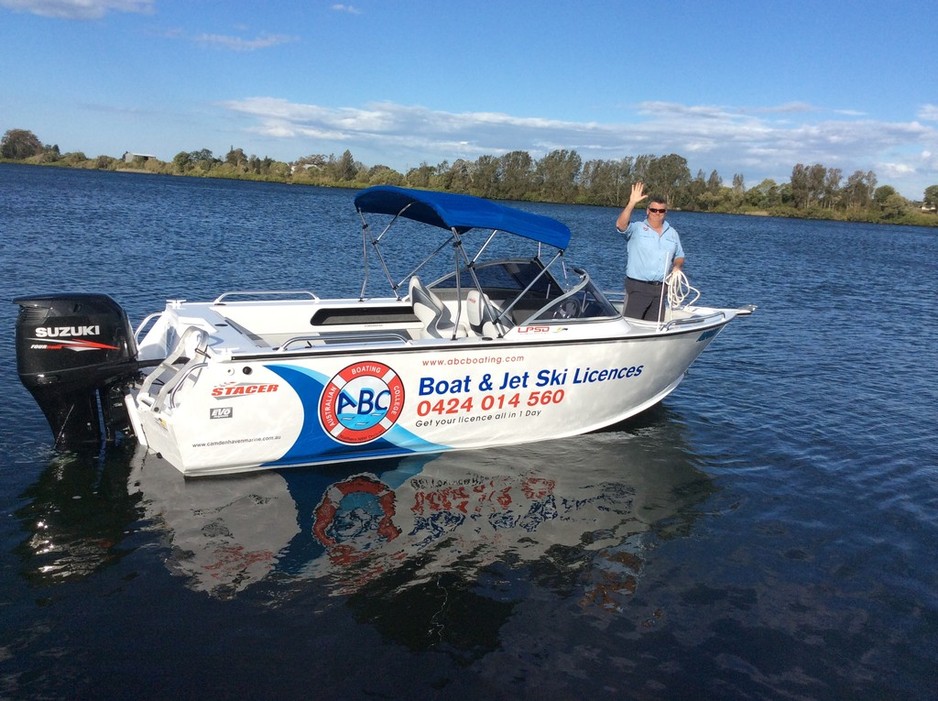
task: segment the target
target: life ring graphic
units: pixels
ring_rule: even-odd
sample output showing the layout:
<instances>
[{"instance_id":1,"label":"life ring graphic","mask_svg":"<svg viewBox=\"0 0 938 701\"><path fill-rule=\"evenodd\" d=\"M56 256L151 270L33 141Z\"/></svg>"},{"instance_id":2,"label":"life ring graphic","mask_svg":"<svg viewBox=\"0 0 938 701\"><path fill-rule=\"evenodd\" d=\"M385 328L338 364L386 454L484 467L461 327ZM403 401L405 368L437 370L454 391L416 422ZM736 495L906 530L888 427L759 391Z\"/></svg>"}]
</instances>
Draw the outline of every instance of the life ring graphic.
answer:
<instances>
[{"instance_id":1,"label":"life ring graphic","mask_svg":"<svg viewBox=\"0 0 938 701\"><path fill-rule=\"evenodd\" d=\"M378 520L375 531L388 542L398 537L402 532L393 522L396 495L392 489L382 482L368 475L362 474L331 485L314 511L315 517L313 528L313 534L322 545L331 548L344 545L335 537L333 526L336 516L342 508L342 502L346 497L363 495L375 503L381 511L375 510L375 516ZM352 553L343 553L347 558Z\"/></svg>"},{"instance_id":2,"label":"life ring graphic","mask_svg":"<svg viewBox=\"0 0 938 701\"><path fill-rule=\"evenodd\" d=\"M404 388L402 380L394 370L382 363L374 361L363 361L348 366L334 376L324 388L320 401L319 414L321 423L326 433L336 441L347 444L361 444L375 440L389 430L398 421L404 406Z\"/></svg>"}]
</instances>

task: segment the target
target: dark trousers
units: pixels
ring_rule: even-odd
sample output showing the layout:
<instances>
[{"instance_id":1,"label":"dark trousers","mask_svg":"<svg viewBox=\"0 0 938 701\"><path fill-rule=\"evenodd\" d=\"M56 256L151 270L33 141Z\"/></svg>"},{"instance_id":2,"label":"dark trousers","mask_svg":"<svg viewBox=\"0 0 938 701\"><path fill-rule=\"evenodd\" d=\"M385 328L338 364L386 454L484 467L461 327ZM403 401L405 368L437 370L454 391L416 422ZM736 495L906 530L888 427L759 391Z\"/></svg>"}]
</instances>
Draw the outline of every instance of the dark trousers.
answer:
<instances>
[{"instance_id":1,"label":"dark trousers","mask_svg":"<svg viewBox=\"0 0 938 701\"><path fill-rule=\"evenodd\" d=\"M630 278L626 278L626 291L627 297L624 315L628 317L652 321L659 321L659 310L663 318L665 308L662 302L662 295L667 295L667 286L663 283L651 283Z\"/></svg>"}]
</instances>

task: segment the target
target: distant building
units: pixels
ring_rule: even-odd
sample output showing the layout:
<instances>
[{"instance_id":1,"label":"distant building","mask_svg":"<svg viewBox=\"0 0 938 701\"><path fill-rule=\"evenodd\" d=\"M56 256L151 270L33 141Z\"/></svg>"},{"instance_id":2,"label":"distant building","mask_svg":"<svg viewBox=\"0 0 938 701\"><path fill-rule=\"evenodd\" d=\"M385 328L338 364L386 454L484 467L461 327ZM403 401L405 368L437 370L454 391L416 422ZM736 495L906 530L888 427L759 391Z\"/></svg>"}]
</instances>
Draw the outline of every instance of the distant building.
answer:
<instances>
[{"instance_id":1,"label":"distant building","mask_svg":"<svg viewBox=\"0 0 938 701\"><path fill-rule=\"evenodd\" d=\"M291 174L295 174L299 170L309 171L311 169L322 170L322 166L320 164L312 163L296 163L290 165Z\"/></svg>"},{"instance_id":2,"label":"distant building","mask_svg":"<svg viewBox=\"0 0 938 701\"><path fill-rule=\"evenodd\" d=\"M151 159L156 159L156 155L128 152L123 153L122 160L127 163L134 163L138 159L142 159L144 162Z\"/></svg>"}]
</instances>

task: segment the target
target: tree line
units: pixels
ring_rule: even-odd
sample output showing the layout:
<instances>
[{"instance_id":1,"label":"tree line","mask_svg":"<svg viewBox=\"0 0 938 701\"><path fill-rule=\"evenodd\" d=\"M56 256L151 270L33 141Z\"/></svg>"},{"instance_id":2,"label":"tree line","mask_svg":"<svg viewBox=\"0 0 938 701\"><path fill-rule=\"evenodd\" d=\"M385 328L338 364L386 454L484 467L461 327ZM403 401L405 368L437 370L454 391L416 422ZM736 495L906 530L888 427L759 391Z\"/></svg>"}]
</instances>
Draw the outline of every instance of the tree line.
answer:
<instances>
[{"instance_id":1,"label":"tree line","mask_svg":"<svg viewBox=\"0 0 938 701\"><path fill-rule=\"evenodd\" d=\"M62 154L57 146L43 145L30 130L8 130L0 142L0 156L5 160L103 170L138 170L161 174L260 180L324 186L361 188L380 183L469 194L492 199L614 206L625 204L632 182L644 181L647 190L665 198L671 208L691 211L762 214L782 216L938 226L938 184L925 189L922 201L909 201L888 185L878 185L874 171L857 171L846 177L840 169L817 164L796 164L787 183L767 179L747 189L743 174L735 174L727 185L717 171L690 173L686 159L676 154L626 156L620 159L583 161L575 150L557 149L538 159L519 149L500 156L484 155L473 161L463 159L431 165L425 163L401 173L386 165L367 166L356 160L348 149L341 156L318 154L303 156L290 163L245 154L243 149L232 146L224 157L216 157L211 150L182 151L168 162L145 156L87 158L82 152Z\"/></svg>"}]
</instances>

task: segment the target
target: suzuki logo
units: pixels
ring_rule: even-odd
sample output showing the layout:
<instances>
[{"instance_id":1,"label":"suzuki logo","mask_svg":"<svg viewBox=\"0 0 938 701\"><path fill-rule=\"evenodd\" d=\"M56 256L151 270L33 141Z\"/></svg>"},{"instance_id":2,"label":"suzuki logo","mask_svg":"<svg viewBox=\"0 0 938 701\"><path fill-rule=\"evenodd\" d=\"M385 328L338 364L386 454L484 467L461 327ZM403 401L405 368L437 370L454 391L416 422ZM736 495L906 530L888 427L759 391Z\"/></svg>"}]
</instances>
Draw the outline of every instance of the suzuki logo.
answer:
<instances>
[{"instance_id":1,"label":"suzuki logo","mask_svg":"<svg viewBox=\"0 0 938 701\"><path fill-rule=\"evenodd\" d=\"M100 336L100 325L85 325L83 326L42 327L35 328L36 336L40 338L59 338L85 336Z\"/></svg>"}]
</instances>

